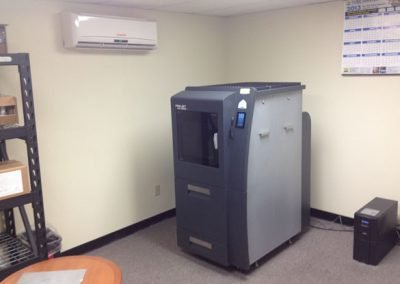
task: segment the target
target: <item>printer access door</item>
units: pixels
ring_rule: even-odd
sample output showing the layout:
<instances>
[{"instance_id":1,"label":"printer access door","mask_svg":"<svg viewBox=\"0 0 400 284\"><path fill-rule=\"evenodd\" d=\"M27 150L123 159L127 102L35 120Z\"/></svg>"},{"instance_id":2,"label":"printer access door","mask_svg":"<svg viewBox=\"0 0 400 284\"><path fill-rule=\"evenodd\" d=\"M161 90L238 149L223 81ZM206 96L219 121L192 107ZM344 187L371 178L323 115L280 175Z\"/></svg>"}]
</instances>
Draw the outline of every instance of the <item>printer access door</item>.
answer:
<instances>
[{"instance_id":1,"label":"printer access door","mask_svg":"<svg viewBox=\"0 0 400 284\"><path fill-rule=\"evenodd\" d=\"M220 167L219 166L218 137L218 114L215 112L193 111L178 111L176 112L177 132L177 148L178 160L216 168Z\"/></svg>"}]
</instances>

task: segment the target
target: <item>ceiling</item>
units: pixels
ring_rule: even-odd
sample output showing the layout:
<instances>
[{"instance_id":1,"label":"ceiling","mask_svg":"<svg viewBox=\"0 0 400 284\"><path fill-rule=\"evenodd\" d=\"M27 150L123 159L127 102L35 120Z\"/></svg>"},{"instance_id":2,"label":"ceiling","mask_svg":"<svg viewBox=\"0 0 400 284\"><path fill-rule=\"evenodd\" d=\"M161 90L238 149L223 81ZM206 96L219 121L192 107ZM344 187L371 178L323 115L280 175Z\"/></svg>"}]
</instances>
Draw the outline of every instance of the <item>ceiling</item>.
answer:
<instances>
[{"instance_id":1,"label":"ceiling","mask_svg":"<svg viewBox=\"0 0 400 284\"><path fill-rule=\"evenodd\" d=\"M292 7L327 2L338 1L336 0L62 0L68 2L87 3L91 4L121 6L136 8L166 11L188 13L207 15L224 16L230 16L276 9Z\"/></svg>"}]
</instances>

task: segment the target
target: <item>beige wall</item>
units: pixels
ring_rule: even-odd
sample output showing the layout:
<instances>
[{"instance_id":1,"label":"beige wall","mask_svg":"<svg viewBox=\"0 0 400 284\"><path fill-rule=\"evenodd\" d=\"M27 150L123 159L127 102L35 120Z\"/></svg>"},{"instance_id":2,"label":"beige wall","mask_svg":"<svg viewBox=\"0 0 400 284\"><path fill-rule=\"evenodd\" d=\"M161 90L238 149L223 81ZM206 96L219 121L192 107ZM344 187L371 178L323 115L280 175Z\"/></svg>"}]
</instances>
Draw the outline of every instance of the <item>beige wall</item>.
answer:
<instances>
[{"instance_id":1,"label":"beige wall","mask_svg":"<svg viewBox=\"0 0 400 284\"><path fill-rule=\"evenodd\" d=\"M312 183L311 204L314 208L349 216L372 198L378 196L400 200L400 174L399 170L400 154L398 147L400 143L400 113L399 76L379 76L375 77L361 76L344 77L340 75L341 51L344 6L342 1L230 18L226 24L229 32L227 41L228 63L227 73L230 81L244 80L273 81L299 81L305 84L304 109L310 113L312 118Z\"/></svg>"},{"instance_id":2,"label":"beige wall","mask_svg":"<svg viewBox=\"0 0 400 284\"><path fill-rule=\"evenodd\" d=\"M215 83L222 81L223 68L222 27L220 18L135 10L122 8L70 4L61 2L30 0L9 0L0 2L0 21L9 25L7 29L9 52L30 52L44 196L46 221L57 229L63 237L63 251L170 209L174 207L172 153L169 99L171 95L181 90L185 85ZM84 52L66 50L62 48L60 31L59 12L64 10L149 18L158 21L159 48L147 54ZM19 87L14 77L1 70L0 93L15 94ZM23 142L19 146L11 145L11 149L19 148L10 157L24 159ZM154 197L155 185L161 185L161 196Z\"/></svg>"},{"instance_id":3,"label":"beige wall","mask_svg":"<svg viewBox=\"0 0 400 284\"><path fill-rule=\"evenodd\" d=\"M340 75L340 67L343 13L343 1L228 18L221 18L135 10L131 9L35 0L9 0L0 2L0 20L8 25L9 52L30 52L31 58L46 218L63 236L63 250L71 248L170 209L174 207L171 135L169 97L187 85L215 83L226 81L300 81L307 85L304 100L304 109L310 112L313 120L312 153L312 207L352 217L355 210L375 196L400 199L398 165L400 161L400 152L397 147L400 143L400 100L398 89L399 78L395 76L363 77L344 77ZM70 51L62 48L58 13L64 10L141 17L157 20L159 29L159 48L147 54L87 52ZM18 86L15 75L0 69L0 93L15 94ZM11 144L12 158L24 159L23 142ZM161 185L161 196L154 197L155 185Z\"/></svg>"}]
</instances>

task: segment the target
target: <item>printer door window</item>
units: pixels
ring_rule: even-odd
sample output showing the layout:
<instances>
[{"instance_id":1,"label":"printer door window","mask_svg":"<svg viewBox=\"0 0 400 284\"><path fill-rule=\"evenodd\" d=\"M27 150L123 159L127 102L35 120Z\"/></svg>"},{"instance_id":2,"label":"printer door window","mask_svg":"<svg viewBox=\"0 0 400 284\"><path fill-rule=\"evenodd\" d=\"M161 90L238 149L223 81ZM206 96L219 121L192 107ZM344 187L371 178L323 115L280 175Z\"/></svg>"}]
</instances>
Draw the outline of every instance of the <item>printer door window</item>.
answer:
<instances>
[{"instance_id":1,"label":"printer door window","mask_svg":"<svg viewBox=\"0 0 400 284\"><path fill-rule=\"evenodd\" d=\"M219 143L218 138L218 114L210 112L186 111L179 111L178 109L176 117L177 123L178 147L178 159L182 161L194 163L217 168L219 167L218 146Z\"/></svg>"}]
</instances>

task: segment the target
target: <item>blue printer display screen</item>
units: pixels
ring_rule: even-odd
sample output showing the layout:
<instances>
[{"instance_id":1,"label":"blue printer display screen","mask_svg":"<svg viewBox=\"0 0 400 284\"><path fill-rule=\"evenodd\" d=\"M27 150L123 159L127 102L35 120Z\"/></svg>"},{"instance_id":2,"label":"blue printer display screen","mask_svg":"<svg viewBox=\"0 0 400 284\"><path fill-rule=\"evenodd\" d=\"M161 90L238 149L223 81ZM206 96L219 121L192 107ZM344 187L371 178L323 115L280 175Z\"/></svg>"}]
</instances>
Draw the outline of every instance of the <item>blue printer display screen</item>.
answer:
<instances>
[{"instance_id":1,"label":"blue printer display screen","mask_svg":"<svg viewBox=\"0 0 400 284\"><path fill-rule=\"evenodd\" d=\"M236 118L236 127L239 128L244 128L245 124L246 117L246 113L244 112L238 112Z\"/></svg>"}]
</instances>

